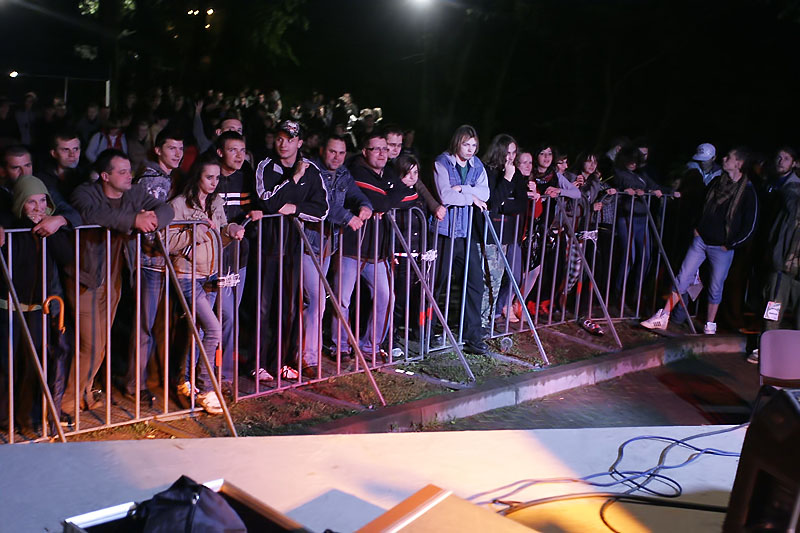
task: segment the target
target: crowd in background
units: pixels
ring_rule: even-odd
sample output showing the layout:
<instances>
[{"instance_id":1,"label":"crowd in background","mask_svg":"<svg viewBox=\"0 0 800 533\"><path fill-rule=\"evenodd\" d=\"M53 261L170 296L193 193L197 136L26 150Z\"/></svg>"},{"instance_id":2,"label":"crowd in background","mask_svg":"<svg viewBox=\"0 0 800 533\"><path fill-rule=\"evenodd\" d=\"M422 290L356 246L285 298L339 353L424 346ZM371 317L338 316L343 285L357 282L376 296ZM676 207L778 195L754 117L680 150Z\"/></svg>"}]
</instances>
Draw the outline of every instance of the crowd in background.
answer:
<instances>
[{"instance_id":1,"label":"crowd in background","mask_svg":"<svg viewBox=\"0 0 800 533\"><path fill-rule=\"evenodd\" d=\"M467 352L487 353L486 337L496 320L515 325L528 312L562 315L575 302L578 324L593 336L605 334L589 299L577 294L591 284L579 252L592 257L594 288L624 309L627 293L655 284L654 257L663 251L675 267L676 283L660 310L641 325L655 330L689 319L689 302L701 298L704 334L715 334L718 315L723 328L748 330L777 327L786 316L800 329L800 179L794 174L799 154L788 145L765 157L738 146L719 153L713 143L701 143L677 172L662 172L651 165L648 140L617 138L606 152L570 152L548 142L522 147L510 133L483 137L470 125L460 126L431 165L421 163L412 128L388 123L380 108L360 110L348 93L331 102L316 92L302 104L285 107L278 92L245 91L234 98L213 90L192 100L170 89L155 88L143 95L128 92L117 110L91 103L84 110L69 109L61 97L43 103L31 92L20 102L0 101L0 235L26 322L41 350L43 294L60 296L65 303L49 317L74 324L48 342L54 368L47 377L66 425L77 409L94 409L102 403L98 377L106 349L106 313L114 327L114 385L124 394L152 401L167 344L176 366L170 386L182 398L194 397L209 413L221 413L220 401L185 332L163 343L163 300L170 287L168 272L174 269L182 295L197 302L195 319L204 351L229 383L236 368L258 381L323 377L321 354L352 355L355 349L387 359L387 339L405 327L399 308L425 314L419 279L403 265L433 247L439 256L432 290L440 305L452 279L464 281L462 338ZM40 398L22 334L4 319L0 323L3 338L13 334L14 354L0 356L0 421L8 414L9 376L13 377L16 423L35 425ZM360 276L371 298L362 323L347 329L327 306L320 273L329 280L346 320L353 322L354 285ZM404 250L395 243L387 212L412 239ZM10 309L6 279L0 279L0 308ZM140 321L131 316L133 291L141 293ZM82 230L78 241L71 230L82 225L98 225L112 232ZM302 234L290 223L280 224L277 214L302 223ZM238 309L242 327L236 344L233 319ZM213 310L217 293L222 300L221 321ZM667 222L663 236L655 230L664 212ZM404 334L413 338L420 333L414 321ZM164 231L173 220L193 222ZM443 333L435 319L431 325L435 336ZM74 323L81 335L75 350ZM406 295L406 283L417 288Z\"/></svg>"}]
</instances>

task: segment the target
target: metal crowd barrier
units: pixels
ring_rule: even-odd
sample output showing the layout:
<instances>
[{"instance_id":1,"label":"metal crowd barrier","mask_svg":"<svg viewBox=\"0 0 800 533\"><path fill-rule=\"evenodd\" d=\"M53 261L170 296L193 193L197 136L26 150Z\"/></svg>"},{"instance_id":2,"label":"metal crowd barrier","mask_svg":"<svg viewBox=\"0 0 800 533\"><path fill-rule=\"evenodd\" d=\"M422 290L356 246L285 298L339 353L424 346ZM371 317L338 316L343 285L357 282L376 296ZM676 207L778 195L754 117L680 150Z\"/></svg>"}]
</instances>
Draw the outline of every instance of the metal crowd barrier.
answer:
<instances>
[{"instance_id":1,"label":"metal crowd barrier","mask_svg":"<svg viewBox=\"0 0 800 533\"><path fill-rule=\"evenodd\" d=\"M41 239L40 254L36 261L41 263L42 306L19 305L13 282L15 269L30 267L30 257L17 263L12 252L15 235L30 233L30 229L6 229L7 252L3 261L5 281L11 281L6 302L8 337L4 382L0 384L0 394L8 405L7 422L0 432L6 441L46 439L57 433L62 441L65 436L148 420L184 416L196 411L193 395L187 408L177 405L170 390L170 358L172 311L170 300L175 295L169 289L171 280L192 331L192 353L197 342L202 362L208 369L212 384L218 395L231 433L236 434L221 390L200 343L201 339L194 322L194 293L190 310L180 290L171 260L165 261L161 269L163 287L158 304L162 312L162 337L156 340L163 346L163 359L157 362L162 368L161 411L151 405L146 413L142 410L140 391L145 388L140 376L141 342L142 234L137 234L131 243L119 243L122 249L132 245L134 252L132 262L134 319L132 336L133 350L128 341L118 350L112 336L112 306L107 303L117 297L112 282L125 280L112 280L112 262L125 259L112 257L112 231L98 226L81 226L73 229L70 239L75 257L62 276L64 296L74 298L72 305L63 305L63 299L48 293L48 281L59 276L59 272L48 272L48 238ZM14 361L20 361L13 342L15 326L22 328L29 351L40 359L41 381L47 382L53 364L50 354L51 327L47 317L49 302L56 297L60 304L61 335L69 334L63 326L66 318L72 329L69 351L60 362L70 369L60 384L42 388L44 413L32 428L19 428L15 422L15 397L20 385L15 385ZM105 372L97 372L93 384L89 385L90 393L103 392L102 413L95 409L81 412L81 365L81 342L90 340L81 338L81 296L88 288L81 283L81 244L89 232L94 234L96 243L103 246L102 258L95 257L96 267L104 270L103 279L95 289L101 290L106 304L98 304L98 310L105 316L92 316L94 326L103 329L101 342L104 346L98 368L105 367ZM133 398L126 398L117 388L131 376L127 373L117 377L124 381L112 383L112 359L125 361L134 377L135 389ZM41 317L42 340L38 345L32 339L22 313L36 311L41 307L45 310ZM63 412L71 423L65 429L59 421L58 407L69 394L75 407ZM211 228L215 251L215 274L219 273L221 261L221 236ZM159 233L149 234L151 249L157 257L164 257L165 252ZM173 221L165 232L178 227L190 227L194 253L194 228L204 222L192 221ZM64 394L58 402L54 401L50 388L54 386ZM66 390L70 376L76 385ZM194 387L195 375L191 368L191 382ZM101 383L101 392L93 388L96 383ZM219 302L217 297L218 315L221 319ZM94 274L99 282L100 274L95 270Z\"/></svg>"},{"instance_id":2,"label":"metal crowd barrier","mask_svg":"<svg viewBox=\"0 0 800 533\"><path fill-rule=\"evenodd\" d=\"M651 205L656 194L632 195L619 190L616 195L608 196L603 209L610 209L609 224L601 225L602 211L594 211L591 204L584 199L555 198L541 197L541 216L534 217L535 204L531 200L525 213L503 216L499 222L499 231L490 223L489 212L482 213L483 231L481 245L493 245L500 248L501 274L509 287L504 302L498 307L497 295L493 294L489 304L490 315L486 327L490 338L500 338L520 332L535 332L537 327L548 327L586 319L599 319L607 328L617 345L621 345L614 323L621 320L642 319L646 309L654 311L661 295L669 291L675 283L674 271L661 241L667 202L673 195L663 194L655 208ZM617 223L624 218L628 229L635 223L645 225L644 244L650 257L655 252L655 260L639 261L635 271L633 266L637 255L645 251L636 249L633 231L621 231ZM443 311L446 317L456 314L459 318L457 329L463 331L464 277L458 308L451 308L452 279L447 279ZM645 215L634 222L634 202L645 202ZM475 207L471 207L468 239L472 232ZM502 235L513 234L512 244L503 244ZM512 323L511 314L516 306L521 317ZM549 363L536 335L536 340L544 363ZM448 349L451 345L443 341L431 349ZM630 208L623 215L620 202L626 202ZM652 280L652 292L644 293L648 280ZM504 318L499 312L503 307L506 311ZM514 246L520 247L518 251L509 250ZM447 238L453 238L452 228ZM519 301L526 301L527 305L519 305ZM626 237L620 241L620 232ZM660 276L664 270L669 276ZM451 257L442 260L453 262Z\"/></svg>"},{"instance_id":3,"label":"metal crowd barrier","mask_svg":"<svg viewBox=\"0 0 800 533\"><path fill-rule=\"evenodd\" d=\"M162 351L153 366L160 367L157 405L142 405L140 391L147 389L140 376L141 354L143 246L150 257L164 257L171 232L190 226L193 245L197 221L172 222L162 237L137 235L133 241L134 350L123 358L116 353L130 348L112 346L112 309L105 305L103 364L106 372L97 378L105 395L102 412L81 412L78 386L68 391L75 405L71 427L65 433L59 424L42 424L37 438L49 438L147 420L186 416L197 410L192 394L185 406L175 400L170 351L187 356L173 341L175 297L189 320L189 354L199 352L199 363L205 367L221 403L230 432L236 434L223 394L223 377L229 379L234 401L269 394L347 374L365 372L380 404L386 404L371 371L382 367L425 357L444 350L454 351L469 381L476 379L463 352L467 270L474 247L466 246L463 275L438 279L453 263L453 246L443 255L439 243L455 237L452 223L447 235L439 235L439 222L415 208L374 215L355 233L357 266L351 298L344 298L345 232L326 222L305 222L273 214L249 225L250 249L246 286L233 281L233 317L224 314L221 287L216 286L216 313L219 321L233 321L232 376L223 376L223 341L213 355L205 352L195 320L196 293L185 299L171 261L164 262L158 319L152 332ZM479 250L496 245L501 259L496 273L509 286L502 306L490 288L489 337L500 338L523 331L532 333L544 364L550 364L536 330L584 318L601 317L618 345L615 320L639 318L642 309L653 308L662 287L653 282L652 298L643 298L646 278L652 267L642 260L636 272L631 271L636 250L632 230L619 240L620 202L646 203L646 246L657 246L653 280L663 268L674 284L674 272L661 242L667 194L654 209L659 217L651 215L652 195L635 196L620 192L606 201L607 222L584 200L541 198L541 216L534 216L536 205L530 202L526 213L502 217L498 232L488 213L469 208L466 242L476 239ZM112 231L96 226L82 226L74 230L73 277L80 278L82 241L89 231L104 244L105 291L112 285ZM48 319L42 315L42 343L38 346L21 320L23 310L16 301L8 308L8 332L15 328L14 313L28 334L24 340L41 361L40 385L49 381ZM73 331L72 370L76 384L80 384L80 281L71 287L74 306L61 307ZM17 434L14 421L14 347L10 333L4 384L9 403L6 442L15 442ZM111 350L135 372L134 398L116 397ZM318 296L326 311L305 324L303 281L309 274L319 279ZM222 239L214 230L215 273L220 279L226 270L239 274L240 242L234 241L233 265L224 265ZM305 376L303 357L305 329L324 324L317 333L316 368ZM374 287L388 282L388 306L373 295L368 308L361 304L364 280ZM41 420L55 419L58 404L44 386ZM260 305L263 282L274 279L274 313ZM14 259L11 254L13 236L30 230L7 230L9 278L13 279ZM42 284L47 287L47 239L42 239ZM325 317L337 317L341 330L328 329ZM266 366L274 379L262 379L257 370ZM625 216L628 229L635 223L632 208ZM309 259L314 273L304 272L303 255ZM511 323L514 307L520 308L521 320ZM348 358L342 347L346 338L354 357ZM386 312L383 332L375 317ZM196 380L194 364L189 371L192 388ZM496 312L505 307L504 320L495 320ZM370 316L372 328L364 333L363 324ZM262 338L273 340L262 354ZM622 284L622 291L612 290L614 280ZM371 265L371 279L361 272ZM242 293L253 301L237 302ZM297 375L280 371L288 365ZM197 274L192 262L192 287ZM315 250L309 234L320 243ZM365 354L360 341L371 346ZM16 299L10 290L7 302ZM482 231L472 229L480 221ZM42 302L51 296L43 291ZM249 326L242 330L242 318Z\"/></svg>"}]
</instances>

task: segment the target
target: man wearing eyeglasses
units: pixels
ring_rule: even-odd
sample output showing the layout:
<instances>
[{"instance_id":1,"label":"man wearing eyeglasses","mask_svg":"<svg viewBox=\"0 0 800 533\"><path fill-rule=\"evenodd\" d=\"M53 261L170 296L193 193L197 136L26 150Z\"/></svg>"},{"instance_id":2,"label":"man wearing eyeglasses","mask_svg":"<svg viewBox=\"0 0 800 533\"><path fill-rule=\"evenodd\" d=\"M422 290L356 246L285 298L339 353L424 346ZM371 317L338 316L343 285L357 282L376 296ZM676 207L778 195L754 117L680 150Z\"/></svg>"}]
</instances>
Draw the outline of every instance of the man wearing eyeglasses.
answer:
<instances>
[{"instance_id":1,"label":"man wearing eyeglasses","mask_svg":"<svg viewBox=\"0 0 800 533\"><path fill-rule=\"evenodd\" d=\"M390 150L384 133L374 130L362 140L362 152L351 161L350 170L356 184L372 205L375 215L371 220L367 220L359 231L344 226L343 256L341 270L334 275L334 293L341 294L341 304L344 316L348 316L350 302L356 281L360 272L372 295L373 306L365 312L371 315L358 344L366 357L370 357L373 352L386 358L379 348L386 335L391 298L389 279L388 252L385 245L388 232L387 222L380 219L381 215L397 207L403 199L405 188L400 186L391 167L387 167ZM346 354L351 351L345 331L340 328L338 319L334 316L332 323L332 345Z\"/></svg>"}]
</instances>

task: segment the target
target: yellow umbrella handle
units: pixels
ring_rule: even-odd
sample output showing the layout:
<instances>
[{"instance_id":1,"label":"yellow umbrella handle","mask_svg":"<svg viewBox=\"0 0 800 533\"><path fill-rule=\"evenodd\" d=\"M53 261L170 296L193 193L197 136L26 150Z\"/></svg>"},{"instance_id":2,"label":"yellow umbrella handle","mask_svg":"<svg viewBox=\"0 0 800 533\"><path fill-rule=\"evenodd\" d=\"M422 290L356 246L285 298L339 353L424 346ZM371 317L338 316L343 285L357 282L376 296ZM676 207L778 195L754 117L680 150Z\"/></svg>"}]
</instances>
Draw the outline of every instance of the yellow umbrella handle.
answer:
<instances>
[{"instance_id":1,"label":"yellow umbrella handle","mask_svg":"<svg viewBox=\"0 0 800 533\"><path fill-rule=\"evenodd\" d=\"M64 334L66 330L64 323L65 312L63 298L57 295L50 295L44 302L42 307L45 314L50 314L50 301L57 300L60 306L61 312L59 316L59 333Z\"/></svg>"}]
</instances>

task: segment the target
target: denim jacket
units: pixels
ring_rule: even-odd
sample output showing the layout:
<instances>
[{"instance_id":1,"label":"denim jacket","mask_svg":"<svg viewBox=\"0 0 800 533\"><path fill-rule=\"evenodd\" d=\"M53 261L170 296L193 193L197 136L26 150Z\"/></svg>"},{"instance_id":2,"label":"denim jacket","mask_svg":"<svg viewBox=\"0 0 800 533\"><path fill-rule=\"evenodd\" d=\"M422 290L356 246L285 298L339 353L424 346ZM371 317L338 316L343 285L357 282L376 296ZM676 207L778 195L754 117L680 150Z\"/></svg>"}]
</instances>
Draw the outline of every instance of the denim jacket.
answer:
<instances>
[{"instance_id":1,"label":"denim jacket","mask_svg":"<svg viewBox=\"0 0 800 533\"><path fill-rule=\"evenodd\" d=\"M334 251L338 245L339 228L347 224L354 215L350 208L359 209L364 206L372 210L372 205L361 190L356 186L353 178L348 168L344 164L334 171L328 169L321 160L316 159L312 161L318 169L328 192L329 212L326 220L330 224L331 232L330 236L332 246L331 250ZM322 238L318 223L307 223L305 227L305 233L315 252L319 255Z\"/></svg>"},{"instance_id":2,"label":"denim jacket","mask_svg":"<svg viewBox=\"0 0 800 533\"><path fill-rule=\"evenodd\" d=\"M463 183L456 167L456 157L446 151L436 158L434 178L436 188L443 205L449 208L444 220L439 223L438 233L445 236L449 236L450 224L454 225L454 237L458 238L467 236L469 220L469 207L473 203L472 198L473 196L484 202L488 200L489 196L488 176L481 161L475 156L467 161L468 169L466 178ZM461 192L455 191L452 187L457 185L461 187ZM457 205L455 209L450 208Z\"/></svg>"}]
</instances>

